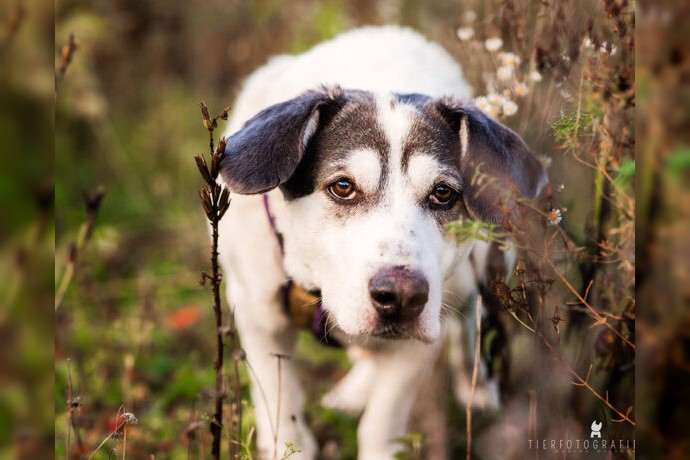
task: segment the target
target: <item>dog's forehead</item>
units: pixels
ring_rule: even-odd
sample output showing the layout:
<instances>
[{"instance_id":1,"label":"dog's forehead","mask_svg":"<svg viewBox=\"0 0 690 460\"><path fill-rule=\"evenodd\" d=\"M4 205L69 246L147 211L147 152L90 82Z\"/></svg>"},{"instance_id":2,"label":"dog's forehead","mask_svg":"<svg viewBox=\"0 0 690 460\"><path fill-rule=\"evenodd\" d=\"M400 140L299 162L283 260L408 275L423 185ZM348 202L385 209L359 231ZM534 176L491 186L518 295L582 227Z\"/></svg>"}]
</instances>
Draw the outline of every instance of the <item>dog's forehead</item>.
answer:
<instances>
[{"instance_id":1,"label":"dog's forehead","mask_svg":"<svg viewBox=\"0 0 690 460\"><path fill-rule=\"evenodd\" d=\"M283 188L289 200L312 194L320 182L331 178L332 174L340 169L351 171L353 175L363 176L368 181L378 180L384 181L395 171L400 171L404 174L418 176L410 165L425 165L420 177L428 177L433 169L432 163L438 164L438 169L458 168L457 142L453 142L453 134L448 125L434 109L430 98L421 95L375 94L363 91L342 91L338 105L325 108L320 120L320 128L309 144L304 156L293 177ZM411 161L416 156L425 156L425 160L418 162ZM378 159L378 167L374 166L374 159Z\"/></svg>"},{"instance_id":2,"label":"dog's forehead","mask_svg":"<svg viewBox=\"0 0 690 460\"><path fill-rule=\"evenodd\" d=\"M390 147L387 137L378 119L376 97L371 93L360 91L344 91L341 97L342 102L326 111L323 121L323 127L314 139L313 147L318 150L319 158L322 162L334 162L344 159L353 153L366 149L374 150L384 157L388 154Z\"/></svg>"}]
</instances>

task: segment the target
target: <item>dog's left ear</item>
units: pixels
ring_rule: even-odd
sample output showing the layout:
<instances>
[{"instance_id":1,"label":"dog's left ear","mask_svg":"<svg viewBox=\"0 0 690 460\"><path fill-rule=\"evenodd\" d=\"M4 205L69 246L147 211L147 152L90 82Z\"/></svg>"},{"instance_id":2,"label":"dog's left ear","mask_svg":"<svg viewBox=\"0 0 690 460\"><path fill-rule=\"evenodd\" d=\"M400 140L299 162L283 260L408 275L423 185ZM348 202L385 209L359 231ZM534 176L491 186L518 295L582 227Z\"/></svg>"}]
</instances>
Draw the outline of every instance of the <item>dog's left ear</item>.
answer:
<instances>
[{"instance_id":1,"label":"dog's left ear","mask_svg":"<svg viewBox=\"0 0 690 460\"><path fill-rule=\"evenodd\" d=\"M518 206L516 201L522 198L534 199L548 181L544 166L516 133L486 115L475 107L450 100L437 101L437 108L441 114L450 124L457 134L460 145L460 166L463 183L463 199L468 212L472 218L503 225L507 223L506 218L515 220Z\"/></svg>"},{"instance_id":2,"label":"dog's left ear","mask_svg":"<svg viewBox=\"0 0 690 460\"><path fill-rule=\"evenodd\" d=\"M242 194L257 194L266 192L275 188L287 181L295 171L311 138L315 133L319 124L320 107L333 100L333 95L323 91L310 91L292 99L266 108L252 118L238 131L228 138L220 172L224 182L232 192Z\"/></svg>"}]
</instances>

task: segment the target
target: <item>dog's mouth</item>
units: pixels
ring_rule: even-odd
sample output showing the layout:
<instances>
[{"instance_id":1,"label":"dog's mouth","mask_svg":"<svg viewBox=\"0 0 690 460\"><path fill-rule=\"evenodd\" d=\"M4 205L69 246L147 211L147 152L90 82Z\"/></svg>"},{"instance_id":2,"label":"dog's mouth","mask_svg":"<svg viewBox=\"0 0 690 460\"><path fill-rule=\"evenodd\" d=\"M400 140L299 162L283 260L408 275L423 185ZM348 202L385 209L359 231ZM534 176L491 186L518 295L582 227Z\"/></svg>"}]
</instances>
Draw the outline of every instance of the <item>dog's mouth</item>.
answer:
<instances>
[{"instance_id":1,"label":"dog's mouth","mask_svg":"<svg viewBox=\"0 0 690 460\"><path fill-rule=\"evenodd\" d=\"M396 340L415 339L427 343L432 341L430 338L420 333L417 327L408 327L393 323L385 324L379 326L369 334L375 337L390 340Z\"/></svg>"},{"instance_id":2,"label":"dog's mouth","mask_svg":"<svg viewBox=\"0 0 690 460\"><path fill-rule=\"evenodd\" d=\"M389 324L382 326L378 327L373 331L371 335L381 338L390 339L395 339L406 338L408 334L399 326L395 324Z\"/></svg>"}]
</instances>

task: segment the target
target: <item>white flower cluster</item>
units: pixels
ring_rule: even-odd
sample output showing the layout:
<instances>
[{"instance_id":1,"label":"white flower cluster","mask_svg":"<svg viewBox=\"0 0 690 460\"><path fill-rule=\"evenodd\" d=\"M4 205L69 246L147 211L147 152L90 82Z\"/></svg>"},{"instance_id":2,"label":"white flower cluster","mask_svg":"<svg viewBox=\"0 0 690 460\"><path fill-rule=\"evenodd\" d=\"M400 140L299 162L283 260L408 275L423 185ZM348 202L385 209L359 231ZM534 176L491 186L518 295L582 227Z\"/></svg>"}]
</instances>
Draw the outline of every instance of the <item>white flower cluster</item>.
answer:
<instances>
[{"instance_id":1,"label":"white flower cluster","mask_svg":"<svg viewBox=\"0 0 690 460\"><path fill-rule=\"evenodd\" d=\"M534 69L525 70L521 66L523 61L519 55L509 51L503 51L504 43L502 39L497 36L487 38L482 42L475 39L475 30L472 24L477 18L475 11L469 10L463 14L463 26L457 29L456 34L459 40L468 44L479 50L485 48L495 65L495 71L486 75L485 79L489 94L480 96L474 99L475 106L493 118L514 116L518 111L519 107L517 99L526 97L530 92L534 84L542 81L542 76Z\"/></svg>"},{"instance_id":2,"label":"white flower cluster","mask_svg":"<svg viewBox=\"0 0 690 460\"><path fill-rule=\"evenodd\" d=\"M486 96L480 96L474 99L474 105L488 115L495 118L502 116L511 116L517 113L518 109L518 105L506 96L496 93L491 93Z\"/></svg>"},{"instance_id":3,"label":"white flower cluster","mask_svg":"<svg viewBox=\"0 0 690 460\"><path fill-rule=\"evenodd\" d=\"M604 41L599 45L598 51L603 54L608 54L612 56L616 55L618 50L616 46L608 43ZM585 37L582 43L584 48L594 50L596 46L590 37Z\"/></svg>"}]
</instances>

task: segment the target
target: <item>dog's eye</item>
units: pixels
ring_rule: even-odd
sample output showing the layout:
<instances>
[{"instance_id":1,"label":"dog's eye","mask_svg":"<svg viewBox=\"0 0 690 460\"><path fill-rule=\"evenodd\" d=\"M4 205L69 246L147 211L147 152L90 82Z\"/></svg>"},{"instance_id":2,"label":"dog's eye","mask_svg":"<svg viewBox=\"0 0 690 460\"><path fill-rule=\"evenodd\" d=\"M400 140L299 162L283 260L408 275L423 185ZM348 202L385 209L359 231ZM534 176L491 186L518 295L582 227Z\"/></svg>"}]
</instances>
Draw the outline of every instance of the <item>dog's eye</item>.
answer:
<instances>
[{"instance_id":1,"label":"dog's eye","mask_svg":"<svg viewBox=\"0 0 690 460\"><path fill-rule=\"evenodd\" d=\"M350 200L354 198L356 194L355 184L350 179L341 178L336 181L328 186L328 189L331 194L337 198L343 200Z\"/></svg>"},{"instance_id":2,"label":"dog's eye","mask_svg":"<svg viewBox=\"0 0 690 460\"><path fill-rule=\"evenodd\" d=\"M432 193L429 196L429 201L432 208L447 208L453 205L458 197L458 193L450 187L444 184L437 184L433 189Z\"/></svg>"}]
</instances>

